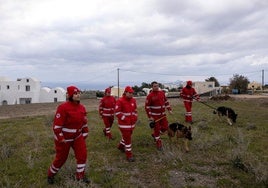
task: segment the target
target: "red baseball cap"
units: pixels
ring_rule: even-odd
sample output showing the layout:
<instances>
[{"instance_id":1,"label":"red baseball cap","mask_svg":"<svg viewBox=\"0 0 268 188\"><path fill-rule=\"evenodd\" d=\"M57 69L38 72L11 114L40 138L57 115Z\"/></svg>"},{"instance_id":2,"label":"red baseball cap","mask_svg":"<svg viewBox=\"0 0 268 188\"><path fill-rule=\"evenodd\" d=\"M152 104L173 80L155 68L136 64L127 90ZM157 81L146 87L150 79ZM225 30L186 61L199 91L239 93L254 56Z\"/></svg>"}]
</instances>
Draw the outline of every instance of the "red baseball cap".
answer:
<instances>
[{"instance_id":1,"label":"red baseball cap","mask_svg":"<svg viewBox=\"0 0 268 188\"><path fill-rule=\"evenodd\" d=\"M188 80L190 81L187 81L187 85L192 86L192 81Z\"/></svg>"},{"instance_id":2,"label":"red baseball cap","mask_svg":"<svg viewBox=\"0 0 268 188\"><path fill-rule=\"evenodd\" d=\"M106 88L105 91L105 93L111 93L111 88Z\"/></svg>"},{"instance_id":3,"label":"red baseball cap","mask_svg":"<svg viewBox=\"0 0 268 188\"><path fill-rule=\"evenodd\" d=\"M135 91L131 88L133 87L127 86L126 85L124 92L134 93L133 92Z\"/></svg>"},{"instance_id":4,"label":"red baseball cap","mask_svg":"<svg viewBox=\"0 0 268 188\"><path fill-rule=\"evenodd\" d=\"M67 93L69 96L73 96L74 93L79 92L81 91L75 86L70 86L68 87L67 88Z\"/></svg>"}]
</instances>

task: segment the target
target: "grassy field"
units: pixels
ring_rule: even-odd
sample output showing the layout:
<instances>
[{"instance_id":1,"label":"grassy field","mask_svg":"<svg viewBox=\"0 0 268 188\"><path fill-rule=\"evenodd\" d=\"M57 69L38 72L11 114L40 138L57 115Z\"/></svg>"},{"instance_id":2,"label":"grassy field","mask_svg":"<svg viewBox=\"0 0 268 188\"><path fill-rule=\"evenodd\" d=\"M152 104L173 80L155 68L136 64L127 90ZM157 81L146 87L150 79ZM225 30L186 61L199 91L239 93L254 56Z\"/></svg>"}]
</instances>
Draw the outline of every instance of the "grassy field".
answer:
<instances>
[{"instance_id":1,"label":"grassy field","mask_svg":"<svg viewBox=\"0 0 268 188\"><path fill-rule=\"evenodd\" d=\"M115 140L107 141L102 133L103 125L96 110L88 113L90 133L87 140L88 152L88 160L87 173L92 181L91 187L164 187L229 187L238 187L263 188L268 187L268 103L268 99L248 100L208 101L208 105L217 106L224 105L232 108L239 114L236 124L232 126L228 125L225 119L220 119L212 113L213 110L198 102L193 103L193 117L195 122L192 126L193 139L190 143L190 152L186 153L181 146L182 142L177 143L169 141L167 135L162 136L164 150L161 152L156 150L144 109L139 107L139 122L134 131L132 148L136 161L132 163L127 162L124 154L118 151L116 147L120 139L119 131L115 122L112 130ZM54 156L53 134L51 128L52 116L37 116L0 120L0 187L25 187L29 188L44 187L83 187L86 186L74 181L75 163L73 152L71 152L67 161L56 177L54 186L48 186L46 180L46 172ZM182 102L173 107L174 114L167 117L170 123L177 121L183 122L184 116L184 110Z\"/></svg>"}]
</instances>

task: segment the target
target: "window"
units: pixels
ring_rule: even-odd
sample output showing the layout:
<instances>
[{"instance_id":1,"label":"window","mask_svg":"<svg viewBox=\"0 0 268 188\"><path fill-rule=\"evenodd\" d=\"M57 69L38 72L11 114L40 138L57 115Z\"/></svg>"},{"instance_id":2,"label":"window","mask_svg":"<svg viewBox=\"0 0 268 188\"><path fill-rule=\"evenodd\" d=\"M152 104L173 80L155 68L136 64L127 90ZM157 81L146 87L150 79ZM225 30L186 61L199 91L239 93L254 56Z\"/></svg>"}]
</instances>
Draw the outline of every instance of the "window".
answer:
<instances>
[{"instance_id":1,"label":"window","mask_svg":"<svg viewBox=\"0 0 268 188\"><path fill-rule=\"evenodd\" d=\"M31 104L31 98L27 98L25 101L25 104Z\"/></svg>"},{"instance_id":2,"label":"window","mask_svg":"<svg viewBox=\"0 0 268 188\"><path fill-rule=\"evenodd\" d=\"M8 104L7 100L3 100L2 103L2 105L7 105Z\"/></svg>"},{"instance_id":3,"label":"window","mask_svg":"<svg viewBox=\"0 0 268 188\"><path fill-rule=\"evenodd\" d=\"M27 84L25 90L28 91L30 91L30 86L28 85Z\"/></svg>"},{"instance_id":4,"label":"window","mask_svg":"<svg viewBox=\"0 0 268 188\"><path fill-rule=\"evenodd\" d=\"M26 79L27 84L29 81L29 79Z\"/></svg>"},{"instance_id":5,"label":"window","mask_svg":"<svg viewBox=\"0 0 268 188\"><path fill-rule=\"evenodd\" d=\"M54 98L54 102L57 102L58 101L57 98Z\"/></svg>"},{"instance_id":6,"label":"window","mask_svg":"<svg viewBox=\"0 0 268 188\"><path fill-rule=\"evenodd\" d=\"M20 98L19 100L19 104L31 104L32 99L30 98Z\"/></svg>"},{"instance_id":7,"label":"window","mask_svg":"<svg viewBox=\"0 0 268 188\"><path fill-rule=\"evenodd\" d=\"M55 95L57 92L57 90L54 90Z\"/></svg>"},{"instance_id":8,"label":"window","mask_svg":"<svg viewBox=\"0 0 268 188\"><path fill-rule=\"evenodd\" d=\"M7 85L7 89L10 89L10 87L11 86Z\"/></svg>"}]
</instances>

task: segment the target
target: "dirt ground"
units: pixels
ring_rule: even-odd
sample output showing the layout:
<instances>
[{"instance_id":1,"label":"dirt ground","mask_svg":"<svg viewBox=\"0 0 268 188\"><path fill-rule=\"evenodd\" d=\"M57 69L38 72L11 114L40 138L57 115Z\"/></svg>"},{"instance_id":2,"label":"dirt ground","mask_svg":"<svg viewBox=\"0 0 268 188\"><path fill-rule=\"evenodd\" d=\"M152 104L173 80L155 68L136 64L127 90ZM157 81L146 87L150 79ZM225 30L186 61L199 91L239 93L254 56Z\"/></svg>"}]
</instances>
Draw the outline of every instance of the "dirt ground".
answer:
<instances>
[{"instance_id":1,"label":"dirt ground","mask_svg":"<svg viewBox=\"0 0 268 188\"><path fill-rule=\"evenodd\" d=\"M35 103L33 104L28 104L8 105L0 106L0 119L6 119L20 117L27 117L43 115L52 115L55 113L57 106L61 103ZM82 104L86 107L87 111L99 110L98 109L98 107L100 99L83 99L85 100L81 100L81 105ZM145 101L145 98L136 98L138 106L143 105Z\"/></svg>"},{"instance_id":2,"label":"dirt ground","mask_svg":"<svg viewBox=\"0 0 268 188\"><path fill-rule=\"evenodd\" d=\"M8 105L0 106L0 119L6 119L20 117L27 117L43 115L52 115L54 114L57 107L60 103L36 103L38 104L33 104L13 105ZM98 110L99 99L86 99L81 101L81 103L85 105L87 111ZM246 99L250 99L267 98L268 100L268 95L229 95L233 98L242 99L240 100ZM136 98L138 106L144 106L145 98L146 97L142 97L140 98ZM181 99L175 98L170 98L169 101L171 105L173 105L178 104L179 100L181 103Z\"/></svg>"}]
</instances>

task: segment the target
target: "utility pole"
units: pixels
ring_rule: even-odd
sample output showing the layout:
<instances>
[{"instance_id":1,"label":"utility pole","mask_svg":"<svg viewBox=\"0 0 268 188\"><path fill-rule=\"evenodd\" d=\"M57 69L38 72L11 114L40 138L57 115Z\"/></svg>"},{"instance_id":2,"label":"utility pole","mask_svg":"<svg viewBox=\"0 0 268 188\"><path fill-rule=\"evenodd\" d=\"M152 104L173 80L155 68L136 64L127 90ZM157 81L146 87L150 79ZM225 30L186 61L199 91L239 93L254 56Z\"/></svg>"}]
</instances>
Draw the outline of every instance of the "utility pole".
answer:
<instances>
[{"instance_id":1,"label":"utility pole","mask_svg":"<svg viewBox=\"0 0 268 188\"><path fill-rule=\"evenodd\" d=\"M118 99L119 97L119 90L120 92L119 85L119 67L117 70L117 80L118 94Z\"/></svg>"},{"instance_id":2,"label":"utility pole","mask_svg":"<svg viewBox=\"0 0 268 188\"><path fill-rule=\"evenodd\" d=\"M262 70L262 91L264 87L264 70Z\"/></svg>"}]
</instances>

